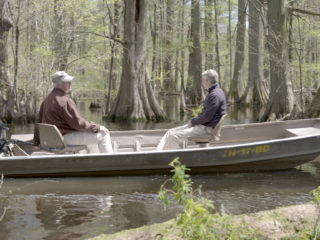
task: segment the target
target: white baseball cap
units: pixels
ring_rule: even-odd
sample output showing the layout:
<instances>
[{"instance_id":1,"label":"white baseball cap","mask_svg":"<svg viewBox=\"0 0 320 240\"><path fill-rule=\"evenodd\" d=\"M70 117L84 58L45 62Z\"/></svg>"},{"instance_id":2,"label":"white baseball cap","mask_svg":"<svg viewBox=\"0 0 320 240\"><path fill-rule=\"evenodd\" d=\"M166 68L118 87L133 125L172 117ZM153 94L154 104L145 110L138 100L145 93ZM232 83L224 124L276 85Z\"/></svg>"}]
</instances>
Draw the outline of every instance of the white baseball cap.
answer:
<instances>
[{"instance_id":1,"label":"white baseball cap","mask_svg":"<svg viewBox=\"0 0 320 240\"><path fill-rule=\"evenodd\" d=\"M53 84L54 83L63 82L72 82L72 81L74 77L67 74L66 72L62 71L57 71L54 75L52 79Z\"/></svg>"}]
</instances>

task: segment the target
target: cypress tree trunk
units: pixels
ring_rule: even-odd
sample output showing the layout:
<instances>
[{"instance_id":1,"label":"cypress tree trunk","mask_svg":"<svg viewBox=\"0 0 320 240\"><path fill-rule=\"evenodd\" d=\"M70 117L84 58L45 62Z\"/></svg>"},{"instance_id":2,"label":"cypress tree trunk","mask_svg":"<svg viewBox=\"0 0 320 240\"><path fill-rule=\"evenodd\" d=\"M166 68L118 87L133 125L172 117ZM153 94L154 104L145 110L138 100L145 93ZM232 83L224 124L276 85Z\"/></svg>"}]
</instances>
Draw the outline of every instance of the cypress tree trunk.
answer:
<instances>
[{"instance_id":1,"label":"cypress tree trunk","mask_svg":"<svg viewBox=\"0 0 320 240\"><path fill-rule=\"evenodd\" d=\"M191 103L197 104L201 102L202 98L201 78L202 68L201 48L200 37L200 32L201 28L200 21L200 5L199 0L192 0L191 11L191 39L192 45L190 48L189 62L188 77L187 93Z\"/></svg>"},{"instance_id":2,"label":"cypress tree trunk","mask_svg":"<svg viewBox=\"0 0 320 240\"><path fill-rule=\"evenodd\" d=\"M185 96L185 50L183 49L181 49L181 72L181 90L180 88L181 93L180 112L183 113L184 113L186 107ZM185 22L184 23L185 17L185 0L182 0L182 4L181 21L181 27L180 42L181 46L184 46L185 42L184 43Z\"/></svg>"},{"instance_id":3,"label":"cypress tree trunk","mask_svg":"<svg viewBox=\"0 0 320 240\"><path fill-rule=\"evenodd\" d=\"M239 100L239 88L242 83L242 70L244 63L245 54L244 53L245 46L246 16L246 0L238 0L238 17L237 32L236 47L235 60L233 78L231 82L230 89L228 95L229 100L233 101L234 102L238 102Z\"/></svg>"},{"instance_id":4,"label":"cypress tree trunk","mask_svg":"<svg viewBox=\"0 0 320 240\"><path fill-rule=\"evenodd\" d=\"M210 69L214 68L214 59L213 55L214 51L213 29L213 0L206 0L205 13L205 39L206 45L205 64L205 69Z\"/></svg>"},{"instance_id":5,"label":"cypress tree trunk","mask_svg":"<svg viewBox=\"0 0 320 240\"><path fill-rule=\"evenodd\" d=\"M174 12L175 0L167 0L166 3L167 3L166 10L166 15L167 19L166 23L165 40L165 45L166 53L164 67L164 90L167 91L172 92L174 88L173 67L173 57L174 51L172 51L173 41L173 32L174 16Z\"/></svg>"},{"instance_id":6,"label":"cypress tree trunk","mask_svg":"<svg viewBox=\"0 0 320 240\"><path fill-rule=\"evenodd\" d=\"M249 50L248 48L249 56L249 69L248 84L244 93L238 102L243 103L249 100L249 102L253 102L254 106L259 106L267 104L268 100L268 92L265 85L264 81L263 70L263 29L262 18L264 14L263 11L263 0L250 0L249 3ZM252 91L252 99L247 99Z\"/></svg>"},{"instance_id":7,"label":"cypress tree trunk","mask_svg":"<svg viewBox=\"0 0 320 240\"><path fill-rule=\"evenodd\" d=\"M216 60L216 68L219 75L219 81L221 81L220 79L221 79L220 65L220 60L219 43L219 33L218 22L218 18L219 14L218 13L218 9L217 0L214 0L215 18L215 38L216 42L215 46ZM221 82L220 83L221 86Z\"/></svg>"},{"instance_id":8,"label":"cypress tree trunk","mask_svg":"<svg viewBox=\"0 0 320 240\"><path fill-rule=\"evenodd\" d=\"M146 35L147 9L148 0L125 0L124 29L124 42L122 72L120 87L115 104L109 116L110 119L114 121L119 120L148 120L164 119L165 115L154 97L153 91L150 85L149 79L149 75L147 71L146 60Z\"/></svg>"},{"instance_id":9,"label":"cypress tree trunk","mask_svg":"<svg viewBox=\"0 0 320 240\"><path fill-rule=\"evenodd\" d=\"M316 95L311 103L308 107L307 112L307 117L312 118L319 118L320 114L320 89L319 87Z\"/></svg>"},{"instance_id":10,"label":"cypress tree trunk","mask_svg":"<svg viewBox=\"0 0 320 240\"><path fill-rule=\"evenodd\" d=\"M286 24L288 13L286 8L287 4L287 0L268 0L268 15L269 32L267 37L268 43L270 67L270 76L271 84L270 101L261 120L274 120L282 117L292 111L294 102L293 90L292 89L292 84L289 78L288 59L288 52L286 47L287 35Z\"/></svg>"},{"instance_id":11,"label":"cypress tree trunk","mask_svg":"<svg viewBox=\"0 0 320 240\"><path fill-rule=\"evenodd\" d=\"M8 36L9 32L13 25L13 24L9 10L8 1L6 0L0 0L0 118L6 121L11 121L17 117L17 113L15 111L15 100L16 98L13 84L11 80L9 75L8 54L7 44Z\"/></svg>"}]
</instances>

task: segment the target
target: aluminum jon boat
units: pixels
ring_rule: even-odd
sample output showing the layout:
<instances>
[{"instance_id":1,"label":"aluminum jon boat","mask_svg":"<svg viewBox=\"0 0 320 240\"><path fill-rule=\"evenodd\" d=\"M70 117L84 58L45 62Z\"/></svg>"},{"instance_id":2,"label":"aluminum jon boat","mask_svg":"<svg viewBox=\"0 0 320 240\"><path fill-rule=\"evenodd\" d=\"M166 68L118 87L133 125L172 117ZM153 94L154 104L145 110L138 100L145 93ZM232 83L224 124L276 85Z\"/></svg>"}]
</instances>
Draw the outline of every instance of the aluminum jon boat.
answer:
<instances>
[{"instance_id":1,"label":"aluminum jon boat","mask_svg":"<svg viewBox=\"0 0 320 240\"><path fill-rule=\"evenodd\" d=\"M167 130L151 130L117 131L111 132L111 136L116 152L112 154L86 153L68 154L55 154L39 153L26 156L0 157L0 172L7 176L17 177L21 176L76 176L85 175L89 176L102 175L124 175L147 174L170 173L171 167L167 165L175 158L179 157L181 162L191 169L191 173L210 173L281 170L291 168L315 159L320 155L320 118L318 119L309 119L233 125L226 125L222 127L220 141L207 143L189 142L183 148L165 151L156 152L156 145ZM11 137L23 140L32 138L31 134L14 135Z\"/></svg>"}]
</instances>

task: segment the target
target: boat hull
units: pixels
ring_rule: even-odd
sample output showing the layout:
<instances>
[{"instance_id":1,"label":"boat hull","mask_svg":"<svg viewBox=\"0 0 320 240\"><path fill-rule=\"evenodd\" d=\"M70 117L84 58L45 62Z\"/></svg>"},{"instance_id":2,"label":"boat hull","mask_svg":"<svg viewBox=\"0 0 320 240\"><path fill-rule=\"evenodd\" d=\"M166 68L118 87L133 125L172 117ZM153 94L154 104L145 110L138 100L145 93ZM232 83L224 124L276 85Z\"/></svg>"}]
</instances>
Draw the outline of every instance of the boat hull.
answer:
<instances>
[{"instance_id":1,"label":"boat hull","mask_svg":"<svg viewBox=\"0 0 320 240\"><path fill-rule=\"evenodd\" d=\"M181 162L191 169L191 173L215 173L232 172L255 171L271 171L292 168L301 164L312 160L318 157L320 153L320 136L314 135L256 142L204 148L186 149L156 152L157 151L134 152L107 154L84 154L50 155L20 157L4 158L0 159L0 171L6 176L12 177L25 176L81 176L85 175L89 176L102 175L127 175L168 173L171 169L168 165L174 158L179 157Z\"/></svg>"}]
</instances>

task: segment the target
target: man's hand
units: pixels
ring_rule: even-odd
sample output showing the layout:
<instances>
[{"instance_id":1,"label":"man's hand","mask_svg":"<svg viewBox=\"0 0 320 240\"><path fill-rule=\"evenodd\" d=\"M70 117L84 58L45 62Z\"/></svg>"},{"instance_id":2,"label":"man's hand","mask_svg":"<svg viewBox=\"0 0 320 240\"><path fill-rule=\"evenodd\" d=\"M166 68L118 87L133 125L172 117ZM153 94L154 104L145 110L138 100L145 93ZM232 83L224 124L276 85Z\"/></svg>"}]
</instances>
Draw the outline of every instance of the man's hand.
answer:
<instances>
[{"instance_id":1,"label":"man's hand","mask_svg":"<svg viewBox=\"0 0 320 240\"><path fill-rule=\"evenodd\" d=\"M187 125L189 128L193 126L190 120L187 124Z\"/></svg>"},{"instance_id":2,"label":"man's hand","mask_svg":"<svg viewBox=\"0 0 320 240\"><path fill-rule=\"evenodd\" d=\"M103 133L109 134L109 130L103 126L100 125L100 130L98 131L103 132L105 132Z\"/></svg>"}]
</instances>

